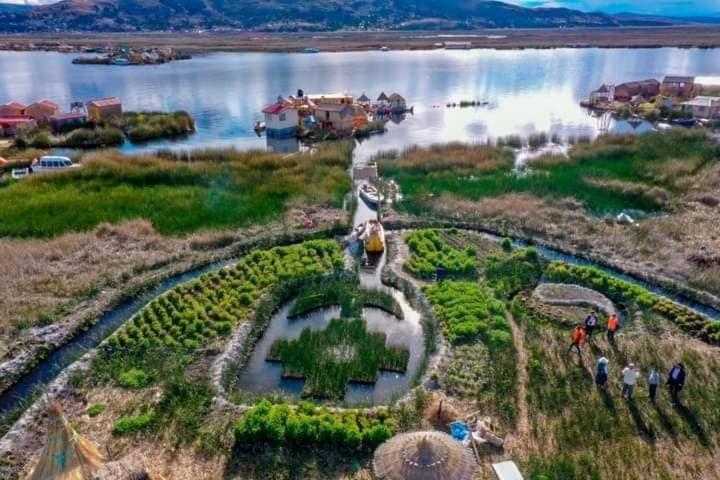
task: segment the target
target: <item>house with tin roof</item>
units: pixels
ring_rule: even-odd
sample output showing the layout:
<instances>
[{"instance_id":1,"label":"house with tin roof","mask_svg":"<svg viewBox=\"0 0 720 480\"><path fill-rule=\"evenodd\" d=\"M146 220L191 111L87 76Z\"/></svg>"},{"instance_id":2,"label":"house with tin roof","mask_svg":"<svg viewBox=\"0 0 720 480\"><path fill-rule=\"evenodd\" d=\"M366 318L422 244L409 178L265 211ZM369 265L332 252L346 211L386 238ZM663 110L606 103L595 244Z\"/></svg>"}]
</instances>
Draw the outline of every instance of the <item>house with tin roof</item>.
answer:
<instances>
[{"instance_id":1,"label":"house with tin roof","mask_svg":"<svg viewBox=\"0 0 720 480\"><path fill-rule=\"evenodd\" d=\"M683 112L692 113L695 118L704 119L720 119L720 97L704 96L698 96L691 100L682 103L681 108Z\"/></svg>"},{"instance_id":2,"label":"house with tin roof","mask_svg":"<svg viewBox=\"0 0 720 480\"><path fill-rule=\"evenodd\" d=\"M695 90L695 77L689 76L666 76L663 81L661 87L661 93L666 96L682 98L690 98Z\"/></svg>"},{"instance_id":3,"label":"house with tin roof","mask_svg":"<svg viewBox=\"0 0 720 480\"><path fill-rule=\"evenodd\" d=\"M122 103L120 99L116 97L109 97L107 98L97 99L87 102L86 106L88 119L94 122L98 122L109 119L114 116L118 116L122 114Z\"/></svg>"}]
</instances>

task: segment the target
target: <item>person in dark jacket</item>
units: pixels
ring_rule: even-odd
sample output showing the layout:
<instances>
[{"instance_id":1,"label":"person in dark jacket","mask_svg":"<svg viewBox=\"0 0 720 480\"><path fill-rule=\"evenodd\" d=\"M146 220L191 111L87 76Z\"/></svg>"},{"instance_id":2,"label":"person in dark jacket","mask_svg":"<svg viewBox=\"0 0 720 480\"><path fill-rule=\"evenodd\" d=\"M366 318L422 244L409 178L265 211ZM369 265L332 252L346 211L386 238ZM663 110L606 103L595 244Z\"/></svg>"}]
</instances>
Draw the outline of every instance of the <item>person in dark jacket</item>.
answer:
<instances>
[{"instance_id":1,"label":"person in dark jacket","mask_svg":"<svg viewBox=\"0 0 720 480\"><path fill-rule=\"evenodd\" d=\"M587 340L591 340L593 332L596 327L598 323L598 318L596 312L592 311L589 316L585 320L584 326Z\"/></svg>"},{"instance_id":2,"label":"person in dark jacket","mask_svg":"<svg viewBox=\"0 0 720 480\"><path fill-rule=\"evenodd\" d=\"M668 375L667 383L673 404L679 404L679 395L684 385L686 377L686 373L684 365L681 363L676 363L671 369Z\"/></svg>"}]
</instances>

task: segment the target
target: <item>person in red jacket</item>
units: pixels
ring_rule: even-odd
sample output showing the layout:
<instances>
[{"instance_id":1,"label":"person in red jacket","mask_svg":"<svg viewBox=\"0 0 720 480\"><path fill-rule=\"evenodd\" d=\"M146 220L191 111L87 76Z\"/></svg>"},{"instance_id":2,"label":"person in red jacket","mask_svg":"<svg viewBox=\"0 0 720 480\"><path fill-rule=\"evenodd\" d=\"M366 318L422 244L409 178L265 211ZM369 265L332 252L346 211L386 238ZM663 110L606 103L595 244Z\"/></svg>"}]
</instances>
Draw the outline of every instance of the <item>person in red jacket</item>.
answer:
<instances>
[{"instance_id":1,"label":"person in red jacket","mask_svg":"<svg viewBox=\"0 0 720 480\"><path fill-rule=\"evenodd\" d=\"M571 335L572 342L568 350L568 353L571 353L572 349L576 348L579 355L581 355L581 348L585 341L586 336L584 328L581 324L577 324L573 331Z\"/></svg>"},{"instance_id":2,"label":"person in red jacket","mask_svg":"<svg viewBox=\"0 0 720 480\"><path fill-rule=\"evenodd\" d=\"M610 343L614 343L614 336L616 332L620 326L619 319L616 313L614 313L608 318L607 333L607 338Z\"/></svg>"}]
</instances>

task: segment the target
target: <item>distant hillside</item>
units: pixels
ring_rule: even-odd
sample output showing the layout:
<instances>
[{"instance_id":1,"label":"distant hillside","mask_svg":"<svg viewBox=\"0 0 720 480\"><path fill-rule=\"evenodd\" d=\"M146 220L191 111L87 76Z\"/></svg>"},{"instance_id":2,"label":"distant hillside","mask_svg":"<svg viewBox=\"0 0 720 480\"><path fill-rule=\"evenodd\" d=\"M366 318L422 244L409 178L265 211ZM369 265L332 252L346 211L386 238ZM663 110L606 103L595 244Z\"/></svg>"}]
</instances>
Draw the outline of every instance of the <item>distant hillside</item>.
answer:
<instances>
[{"instance_id":1,"label":"distant hillside","mask_svg":"<svg viewBox=\"0 0 720 480\"><path fill-rule=\"evenodd\" d=\"M335 30L345 28L430 29L599 27L606 27L626 25L662 25L673 23L669 20L645 19L639 16L625 18L599 13L587 13L561 8L542 8L530 9L495 1L475 0L318 0L307 2L292 0L64 0L56 4L34 7L25 11L0 11L0 32L55 31L137 31L230 28L291 31L310 30Z\"/></svg>"}]
</instances>

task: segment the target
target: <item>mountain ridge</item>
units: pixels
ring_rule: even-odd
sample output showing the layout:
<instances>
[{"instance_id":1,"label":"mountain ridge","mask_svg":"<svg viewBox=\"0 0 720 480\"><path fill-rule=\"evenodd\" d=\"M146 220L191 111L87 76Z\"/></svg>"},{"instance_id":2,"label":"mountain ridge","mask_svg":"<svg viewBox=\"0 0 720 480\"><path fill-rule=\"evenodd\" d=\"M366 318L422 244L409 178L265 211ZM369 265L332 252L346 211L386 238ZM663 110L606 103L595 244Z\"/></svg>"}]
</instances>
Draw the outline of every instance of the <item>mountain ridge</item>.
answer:
<instances>
[{"instance_id":1,"label":"mountain ridge","mask_svg":"<svg viewBox=\"0 0 720 480\"><path fill-rule=\"evenodd\" d=\"M565 8L528 8L493 0L427 0L419 2L408 0L316 0L313 4L289 0L63 0L57 3L20 9L0 10L0 33L57 31L133 32L138 31L168 31L224 28L267 31L322 31L348 29L428 30L439 29L468 30L482 28L562 28L585 27L648 26L671 25L672 21L639 16L625 18L603 13L578 11Z\"/></svg>"}]
</instances>

